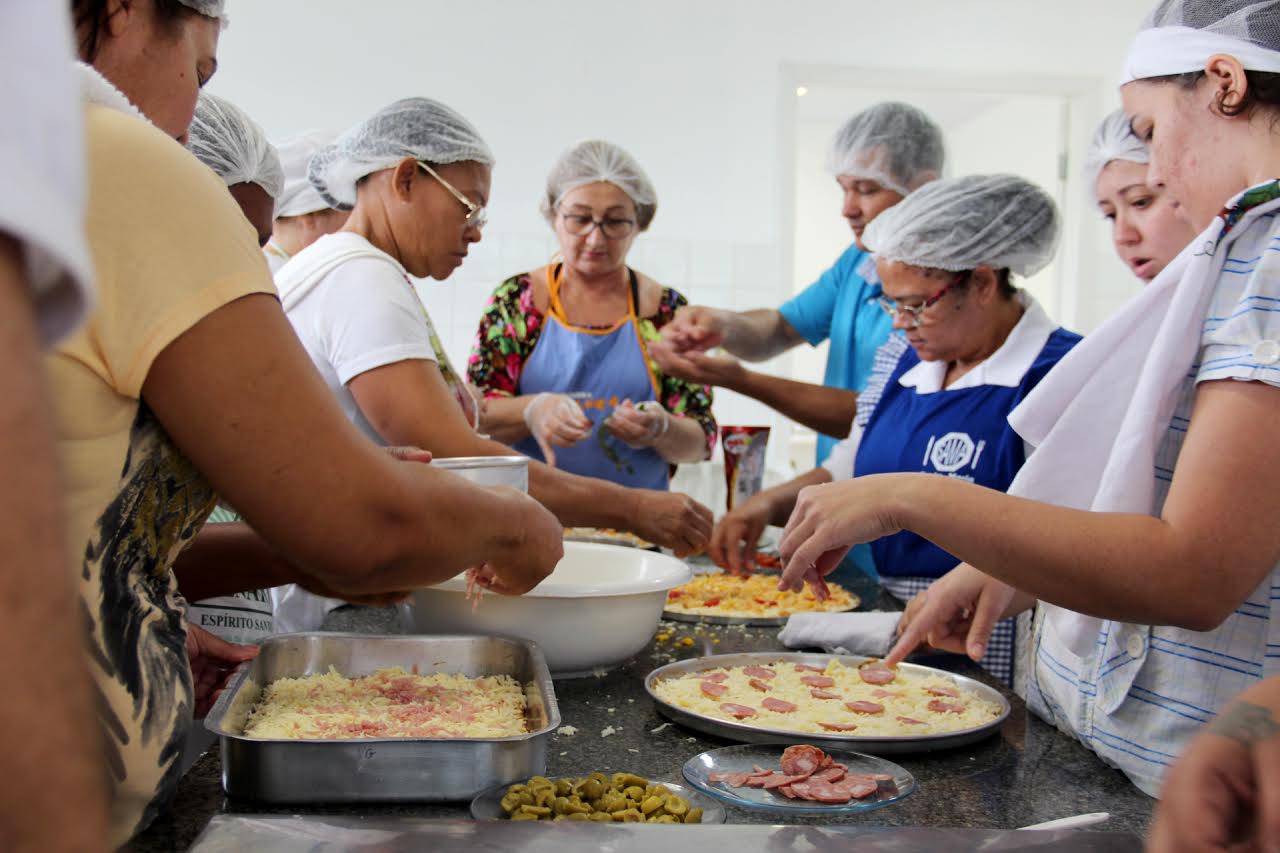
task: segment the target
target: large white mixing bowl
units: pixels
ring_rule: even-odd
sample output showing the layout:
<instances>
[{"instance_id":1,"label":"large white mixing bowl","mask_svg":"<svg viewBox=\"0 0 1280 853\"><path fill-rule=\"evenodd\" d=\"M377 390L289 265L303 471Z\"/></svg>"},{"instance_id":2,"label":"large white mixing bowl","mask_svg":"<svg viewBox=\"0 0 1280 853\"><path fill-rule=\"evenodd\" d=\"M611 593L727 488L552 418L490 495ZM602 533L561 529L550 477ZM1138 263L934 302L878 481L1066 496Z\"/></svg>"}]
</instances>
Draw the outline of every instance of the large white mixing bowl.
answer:
<instances>
[{"instance_id":1,"label":"large white mixing bowl","mask_svg":"<svg viewBox=\"0 0 1280 853\"><path fill-rule=\"evenodd\" d=\"M554 677L582 676L618 665L640 651L652 637L662 613L667 591L691 580L691 570L680 560L655 552L604 544L565 542L565 555L552 574L530 593L516 598L486 592L475 608L465 597L466 585L463 576L415 592L410 609L412 627L419 633L497 634L532 640L541 647Z\"/></svg>"}]
</instances>

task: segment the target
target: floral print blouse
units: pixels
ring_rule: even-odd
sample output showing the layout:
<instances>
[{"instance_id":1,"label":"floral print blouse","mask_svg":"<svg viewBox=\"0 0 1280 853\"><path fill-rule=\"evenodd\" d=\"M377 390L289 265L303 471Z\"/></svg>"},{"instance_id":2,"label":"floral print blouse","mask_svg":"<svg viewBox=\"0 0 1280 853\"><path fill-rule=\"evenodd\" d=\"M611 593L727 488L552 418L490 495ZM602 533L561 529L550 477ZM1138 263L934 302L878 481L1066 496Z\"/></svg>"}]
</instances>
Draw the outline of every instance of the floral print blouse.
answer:
<instances>
[{"instance_id":1,"label":"floral print blouse","mask_svg":"<svg viewBox=\"0 0 1280 853\"><path fill-rule=\"evenodd\" d=\"M468 380L488 398L518 396L523 365L533 352L542 330L545 314L534 305L532 277L526 273L506 280L494 292L486 304L468 363ZM709 386L695 384L665 375L650 361L651 367L661 386L661 403L672 415L696 419L706 435L708 450L713 449L717 434L717 424L712 413L713 392ZM639 320L640 335L646 341L656 339L661 328L673 319L678 308L687 304L686 298L673 289L664 287L656 315Z\"/></svg>"}]
</instances>

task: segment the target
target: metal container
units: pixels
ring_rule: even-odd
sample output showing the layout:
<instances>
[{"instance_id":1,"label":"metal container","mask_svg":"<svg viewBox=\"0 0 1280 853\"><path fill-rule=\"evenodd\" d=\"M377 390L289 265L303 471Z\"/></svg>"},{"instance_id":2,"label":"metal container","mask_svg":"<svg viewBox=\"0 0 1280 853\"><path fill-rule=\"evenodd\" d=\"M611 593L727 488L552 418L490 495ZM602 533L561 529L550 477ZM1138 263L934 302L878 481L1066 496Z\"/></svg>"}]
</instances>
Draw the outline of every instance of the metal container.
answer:
<instances>
[{"instance_id":1,"label":"metal container","mask_svg":"<svg viewBox=\"0 0 1280 853\"><path fill-rule=\"evenodd\" d=\"M495 456L433 458L431 464L437 468L448 470L479 485L486 486L509 486L528 493L528 473L529 457L517 455Z\"/></svg>"},{"instance_id":2,"label":"metal container","mask_svg":"<svg viewBox=\"0 0 1280 853\"><path fill-rule=\"evenodd\" d=\"M995 689L976 680L930 667L905 663L898 665L903 671L948 678L957 686L999 706L1001 712L990 721L970 729L938 734L903 736L872 736L821 734L788 730L723 720L672 705L658 696L654 688L658 680L716 668L784 663L824 666L834 657L852 668L869 659L864 657L824 654L765 652L711 656L676 662L655 669L645 679L645 688L663 716L697 731L740 743L768 743L785 742L859 751L878 755L920 753L952 748L977 742L995 734L1012 711L1008 700Z\"/></svg>"},{"instance_id":3,"label":"metal container","mask_svg":"<svg viewBox=\"0 0 1280 853\"><path fill-rule=\"evenodd\" d=\"M241 667L204 722L207 729L220 736L224 791L230 796L281 804L468 800L485 789L545 773L548 742L561 720L547 664L537 644L522 640L482 636L388 636L330 633L303 633L277 636L263 642L259 656ZM266 685L277 679L327 673L331 667L342 675L356 678L393 665L424 674L443 671L471 676L511 675L524 687L528 734L496 738L363 738L324 740L263 739L243 736L247 718Z\"/></svg>"}]
</instances>

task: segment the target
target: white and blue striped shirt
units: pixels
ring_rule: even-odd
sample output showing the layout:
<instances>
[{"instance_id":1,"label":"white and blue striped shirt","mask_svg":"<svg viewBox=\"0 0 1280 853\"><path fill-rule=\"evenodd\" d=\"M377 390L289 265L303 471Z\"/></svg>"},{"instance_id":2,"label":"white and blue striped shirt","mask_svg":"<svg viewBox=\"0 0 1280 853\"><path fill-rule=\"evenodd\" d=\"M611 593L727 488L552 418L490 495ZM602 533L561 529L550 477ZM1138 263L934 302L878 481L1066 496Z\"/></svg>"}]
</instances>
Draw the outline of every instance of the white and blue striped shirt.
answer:
<instances>
[{"instance_id":1,"label":"white and blue striped shirt","mask_svg":"<svg viewBox=\"0 0 1280 853\"><path fill-rule=\"evenodd\" d=\"M1075 736L1129 776L1145 792L1156 797L1164 774L1199 728L1241 692L1261 679L1280 674L1280 568L1279 564L1218 628L1208 632L1103 621L1093 652L1080 658L1052 630L1045 631L1043 607L1037 615L1034 639L1034 664L1028 676L1027 701L1032 710ZM1184 382L1182 394L1155 460L1155 516L1161 514L1187 430L1198 383L1217 380L1261 381L1280 388L1280 220L1272 213L1261 215L1236 235L1204 321L1199 354ZM1274 446L1258 452L1278 452Z\"/></svg>"}]
</instances>

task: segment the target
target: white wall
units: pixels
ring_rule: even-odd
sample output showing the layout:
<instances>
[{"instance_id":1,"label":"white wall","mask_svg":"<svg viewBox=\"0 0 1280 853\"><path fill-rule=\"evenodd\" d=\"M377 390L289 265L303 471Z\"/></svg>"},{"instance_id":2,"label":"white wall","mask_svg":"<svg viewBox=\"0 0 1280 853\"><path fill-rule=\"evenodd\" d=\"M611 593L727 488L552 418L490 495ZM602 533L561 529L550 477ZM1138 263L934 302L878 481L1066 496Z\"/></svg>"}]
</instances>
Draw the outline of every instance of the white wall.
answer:
<instances>
[{"instance_id":1,"label":"white wall","mask_svg":"<svg viewBox=\"0 0 1280 853\"><path fill-rule=\"evenodd\" d=\"M873 69L883 73L977 73L1015 82L1029 74L1096 77L1092 115L1071 133L1078 143L1116 99L1111 85L1129 38L1152 0L894 0L656 0L622 3L611 0L474 0L444 3L433 0L230 0L231 27L221 37L220 68L210 90L237 101L277 137L314 127L343 128L399 96L428 95L452 104L478 125L498 155L490 219L484 241L451 281L425 285L426 300L454 358L462 359L486 294L502 277L546 260L553 248L535 206L545 173L558 152L581 137L601 136L621 143L636 155L658 185L661 203L654 227L637 242L633 263L699 301L732 307L775 306L791 293L791 123L794 66ZM1093 327L1132 287L1113 259L1101 225L1090 223L1068 268L1079 288L1065 307L1084 329ZM758 422L768 416L760 407L724 394L716 406L723 422Z\"/></svg>"}]
</instances>

